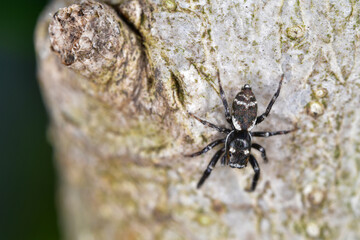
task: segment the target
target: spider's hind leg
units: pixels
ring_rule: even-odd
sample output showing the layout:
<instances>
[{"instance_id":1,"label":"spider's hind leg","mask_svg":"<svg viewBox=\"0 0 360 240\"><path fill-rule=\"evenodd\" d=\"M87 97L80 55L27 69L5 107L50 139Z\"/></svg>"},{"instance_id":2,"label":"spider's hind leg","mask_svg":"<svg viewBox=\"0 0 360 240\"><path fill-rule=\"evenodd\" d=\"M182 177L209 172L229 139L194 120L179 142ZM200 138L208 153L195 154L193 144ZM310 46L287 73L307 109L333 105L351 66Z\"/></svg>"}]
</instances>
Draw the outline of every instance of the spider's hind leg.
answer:
<instances>
[{"instance_id":1,"label":"spider's hind leg","mask_svg":"<svg viewBox=\"0 0 360 240\"><path fill-rule=\"evenodd\" d=\"M225 147L223 147L215 153L215 154L212 158L203 174L197 185L197 188L200 188L203 184L207 178L208 178L216 164L219 159L224 152L225 151Z\"/></svg>"},{"instance_id":2,"label":"spider's hind leg","mask_svg":"<svg viewBox=\"0 0 360 240\"><path fill-rule=\"evenodd\" d=\"M204 154L209 151L214 147L220 144L225 142L225 138L223 139L219 139L214 141L209 144L204 148L200 151L190 154L185 154L185 157L193 157L198 156Z\"/></svg>"},{"instance_id":3,"label":"spider's hind leg","mask_svg":"<svg viewBox=\"0 0 360 240\"><path fill-rule=\"evenodd\" d=\"M289 133L297 130L297 128L290 130L284 130L272 132L251 132L251 136L256 137L269 137L277 135L282 135L287 134Z\"/></svg>"}]
</instances>

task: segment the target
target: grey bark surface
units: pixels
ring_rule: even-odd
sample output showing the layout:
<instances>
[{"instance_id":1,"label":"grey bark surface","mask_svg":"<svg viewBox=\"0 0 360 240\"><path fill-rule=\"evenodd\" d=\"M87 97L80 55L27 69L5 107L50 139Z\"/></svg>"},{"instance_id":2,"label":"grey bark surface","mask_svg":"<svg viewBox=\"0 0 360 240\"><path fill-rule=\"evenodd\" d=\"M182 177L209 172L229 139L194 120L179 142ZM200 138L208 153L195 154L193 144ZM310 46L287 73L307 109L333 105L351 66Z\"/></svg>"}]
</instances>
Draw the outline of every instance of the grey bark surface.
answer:
<instances>
[{"instance_id":1,"label":"grey bark surface","mask_svg":"<svg viewBox=\"0 0 360 240\"><path fill-rule=\"evenodd\" d=\"M325 1L227 1L143 0L75 1L57 0L51 2L39 19L36 31L36 49L38 57L38 76L51 121L49 133L59 174L59 203L65 239L91 240L96 239L360 239L360 26L360 2L351 0ZM259 153L253 151L260 164L261 175L256 192L249 193L244 190L250 186L253 173L251 166L241 170L217 166L199 191L195 187L215 150L196 158L185 158L183 154L194 152L224 135L202 125L186 113L190 112L217 125L227 126L216 77L218 69L229 104L244 84L251 84L259 105L259 115L264 111L276 89L283 72L285 77L280 95L268 118L253 130L285 130L298 126L299 130L288 135L252 139L266 148L270 163L264 164Z\"/></svg>"}]
</instances>

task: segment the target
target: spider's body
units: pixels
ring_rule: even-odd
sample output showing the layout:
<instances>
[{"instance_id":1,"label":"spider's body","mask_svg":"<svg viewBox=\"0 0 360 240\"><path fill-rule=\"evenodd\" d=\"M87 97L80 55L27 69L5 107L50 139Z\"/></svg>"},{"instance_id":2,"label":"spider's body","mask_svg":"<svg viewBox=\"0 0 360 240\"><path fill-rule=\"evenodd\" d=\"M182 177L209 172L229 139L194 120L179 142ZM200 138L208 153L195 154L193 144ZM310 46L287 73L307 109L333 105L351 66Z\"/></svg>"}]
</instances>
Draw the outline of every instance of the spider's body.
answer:
<instances>
[{"instance_id":1,"label":"spider's body","mask_svg":"<svg viewBox=\"0 0 360 240\"><path fill-rule=\"evenodd\" d=\"M251 132L251 131L255 125L263 121L268 115L272 107L280 92L283 76L281 78L279 86L277 91L270 102L265 112L261 115L257 117L257 104L256 99L249 85L245 84L241 90L236 96L233 102L231 115L225 95L221 85L219 73L218 71L218 78L221 98L225 109L225 115L227 122L231 125L231 129L223 128L215 125L199 118L191 114L190 115L205 125L216 129L220 132L227 134L226 138L216 140L208 145L201 151L188 155L190 157L198 156L207 152L217 145L224 144L222 148L215 153L202 177L198 183L197 187L200 188L211 172L220 158L222 156L221 163L223 165L229 165L229 167L240 169L246 167L249 161L252 166L255 173L250 191L255 190L260 174L260 169L258 163L255 158L251 153L251 148L254 148L260 151L265 162L267 162L265 149L258 144L252 142L252 137L267 137L276 135L286 134L294 130L270 132Z\"/></svg>"}]
</instances>

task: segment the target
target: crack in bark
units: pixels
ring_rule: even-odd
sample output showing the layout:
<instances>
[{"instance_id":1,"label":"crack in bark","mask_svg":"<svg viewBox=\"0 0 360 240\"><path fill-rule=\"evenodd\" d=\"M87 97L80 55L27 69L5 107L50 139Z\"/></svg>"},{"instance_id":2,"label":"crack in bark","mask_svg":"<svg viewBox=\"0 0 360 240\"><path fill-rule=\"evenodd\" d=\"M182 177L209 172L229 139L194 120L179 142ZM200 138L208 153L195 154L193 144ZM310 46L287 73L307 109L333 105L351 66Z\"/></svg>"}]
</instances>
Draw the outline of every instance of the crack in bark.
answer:
<instances>
[{"instance_id":1,"label":"crack in bark","mask_svg":"<svg viewBox=\"0 0 360 240\"><path fill-rule=\"evenodd\" d=\"M145 69L146 73L147 85L147 92L150 93L151 89L153 89L155 82L153 71L148 56L149 56L148 52L148 48L146 46L145 42L146 42L145 38L141 32L130 19L125 16L121 11L120 8L121 4L116 4L104 3L106 4L110 7L116 12L118 16L127 26L137 37L140 44L141 55L141 59L144 59L141 63L141 69ZM142 10L140 15L141 21L139 22L143 22L144 14Z\"/></svg>"}]
</instances>

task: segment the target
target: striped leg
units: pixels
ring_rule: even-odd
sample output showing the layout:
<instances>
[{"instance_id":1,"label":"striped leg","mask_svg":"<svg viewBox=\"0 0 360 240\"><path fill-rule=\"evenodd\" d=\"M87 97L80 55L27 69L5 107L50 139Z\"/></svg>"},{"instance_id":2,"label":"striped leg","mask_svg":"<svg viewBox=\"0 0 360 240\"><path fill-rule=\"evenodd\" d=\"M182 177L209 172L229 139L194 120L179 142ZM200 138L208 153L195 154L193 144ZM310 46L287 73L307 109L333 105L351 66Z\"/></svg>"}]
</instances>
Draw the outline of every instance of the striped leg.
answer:
<instances>
[{"instance_id":1,"label":"striped leg","mask_svg":"<svg viewBox=\"0 0 360 240\"><path fill-rule=\"evenodd\" d=\"M225 151L225 147L221 148L223 149L218 150L212 158L206 169L203 174L197 185L197 188L200 188L203 184L207 178L208 178L216 164L219 159L224 152Z\"/></svg>"},{"instance_id":2,"label":"striped leg","mask_svg":"<svg viewBox=\"0 0 360 240\"><path fill-rule=\"evenodd\" d=\"M251 132L251 136L256 137L268 137L276 135L282 135L287 134L293 131L297 130L298 129L293 129L291 130L286 130L271 132Z\"/></svg>"},{"instance_id":3,"label":"striped leg","mask_svg":"<svg viewBox=\"0 0 360 240\"><path fill-rule=\"evenodd\" d=\"M250 190L247 190L251 192L255 190L256 188L257 182L260 176L260 169L258 163L253 155L250 155L250 157L249 161L252 166L253 169L255 173L253 178L252 183Z\"/></svg>"},{"instance_id":4,"label":"striped leg","mask_svg":"<svg viewBox=\"0 0 360 240\"><path fill-rule=\"evenodd\" d=\"M252 146L252 148L256 149L256 150L260 151L260 152L265 163L269 162L268 161L266 154L266 152L264 148L260 145L255 143L253 143Z\"/></svg>"},{"instance_id":5,"label":"striped leg","mask_svg":"<svg viewBox=\"0 0 360 240\"><path fill-rule=\"evenodd\" d=\"M281 77L281 79L277 90L270 102L266 109L265 113L264 113L258 117L257 116L256 123L257 124L258 124L262 122L269 114L273 105L278 97L281 89L282 83L284 77L284 73Z\"/></svg>"},{"instance_id":6,"label":"striped leg","mask_svg":"<svg viewBox=\"0 0 360 240\"><path fill-rule=\"evenodd\" d=\"M216 125L201 119L191 113L188 113L190 116L194 118L200 122L204 125L215 129L220 132L225 133L230 133L231 131L231 130L217 126Z\"/></svg>"},{"instance_id":7,"label":"striped leg","mask_svg":"<svg viewBox=\"0 0 360 240\"><path fill-rule=\"evenodd\" d=\"M221 84L220 75L219 71L217 71L217 74L219 86L220 94L225 110L225 116L228 123L232 126L233 126L232 123L230 112L230 111L227 100L226 101L226 97Z\"/></svg>"},{"instance_id":8,"label":"striped leg","mask_svg":"<svg viewBox=\"0 0 360 240\"><path fill-rule=\"evenodd\" d=\"M225 142L225 138L223 139L219 139L214 141L209 144L204 148L201 151L190 154L187 154L184 156L189 157L193 157L201 155L209 151L214 147L220 144Z\"/></svg>"}]
</instances>

